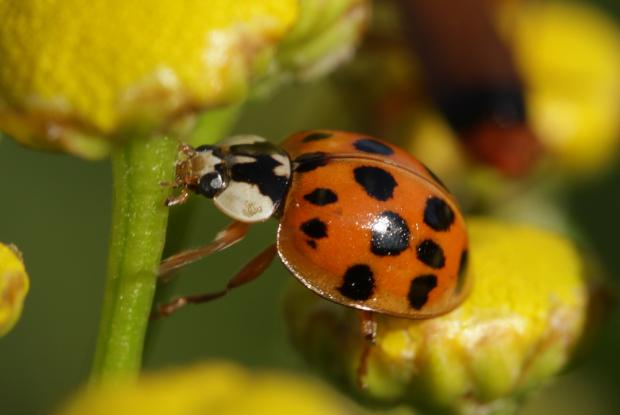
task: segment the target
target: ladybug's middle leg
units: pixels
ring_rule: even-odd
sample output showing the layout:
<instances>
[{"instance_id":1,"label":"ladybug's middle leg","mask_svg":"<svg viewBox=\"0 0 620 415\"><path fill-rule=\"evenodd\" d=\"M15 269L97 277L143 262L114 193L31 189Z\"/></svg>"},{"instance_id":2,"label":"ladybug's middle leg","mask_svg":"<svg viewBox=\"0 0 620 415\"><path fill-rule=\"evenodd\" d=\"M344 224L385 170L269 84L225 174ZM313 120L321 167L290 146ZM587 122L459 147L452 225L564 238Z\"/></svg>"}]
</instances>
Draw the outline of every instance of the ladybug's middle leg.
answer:
<instances>
[{"instance_id":1,"label":"ladybug's middle leg","mask_svg":"<svg viewBox=\"0 0 620 415\"><path fill-rule=\"evenodd\" d=\"M272 244L253 259L231 278L224 289L219 291L208 293L178 297L167 303L158 306L156 311L153 312L152 318L164 317L169 315L188 304L197 304L210 301L226 295L229 291L252 281L259 277L271 263L277 254L276 244Z\"/></svg>"},{"instance_id":2,"label":"ladybug's middle leg","mask_svg":"<svg viewBox=\"0 0 620 415\"><path fill-rule=\"evenodd\" d=\"M366 388L366 377L368 370L368 363L372 347L374 347L376 340L377 328L377 324L374 318L374 313L366 310L359 311L360 323L360 331L363 337L363 343L358 366L356 379L357 385L360 389Z\"/></svg>"},{"instance_id":3,"label":"ladybug's middle leg","mask_svg":"<svg viewBox=\"0 0 620 415\"><path fill-rule=\"evenodd\" d=\"M246 235L249 228L249 224L239 221L235 221L218 233L213 241L201 247L180 252L163 260L160 266L158 277L164 280L167 278L167 274L173 270L197 261L209 255L225 249L233 245L243 239Z\"/></svg>"}]
</instances>

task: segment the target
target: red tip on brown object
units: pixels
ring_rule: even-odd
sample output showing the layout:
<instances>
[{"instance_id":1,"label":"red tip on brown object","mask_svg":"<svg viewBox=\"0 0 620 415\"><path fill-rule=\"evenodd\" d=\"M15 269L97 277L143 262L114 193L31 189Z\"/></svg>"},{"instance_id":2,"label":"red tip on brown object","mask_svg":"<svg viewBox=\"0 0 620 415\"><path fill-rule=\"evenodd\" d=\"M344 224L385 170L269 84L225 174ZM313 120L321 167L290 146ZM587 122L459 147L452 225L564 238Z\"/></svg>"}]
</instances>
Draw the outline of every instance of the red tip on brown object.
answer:
<instances>
[{"instance_id":1,"label":"red tip on brown object","mask_svg":"<svg viewBox=\"0 0 620 415\"><path fill-rule=\"evenodd\" d=\"M508 176L523 176L529 172L543 153L543 148L539 141L530 128L522 124L503 126L493 122L487 122L478 125L463 135L463 140L470 155L476 160L491 166Z\"/></svg>"}]
</instances>

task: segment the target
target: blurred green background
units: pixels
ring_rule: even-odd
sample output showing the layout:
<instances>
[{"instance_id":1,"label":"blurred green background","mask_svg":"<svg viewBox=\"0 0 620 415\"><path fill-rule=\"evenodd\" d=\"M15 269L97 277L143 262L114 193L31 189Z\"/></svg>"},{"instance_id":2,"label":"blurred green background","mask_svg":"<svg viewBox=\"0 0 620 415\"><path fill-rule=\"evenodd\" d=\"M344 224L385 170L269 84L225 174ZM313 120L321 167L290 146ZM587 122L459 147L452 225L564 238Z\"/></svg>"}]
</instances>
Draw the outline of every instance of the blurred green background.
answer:
<instances>
[{"instance_id":1,"label":"blurred green background","mask_svg":"<svg viewBox=\"0 0 620 415\"><path fill-rule=\"evenodd\" d=\"M0 140L0 173L2 177L3 195L0 211L0 240L17 244L24 254L32 285L21 320L13 331L0 340L0 414L38 414L50 412L87 378L95 343L104 282L111 207L111 171L108 162L91 163L66 156L28 150L5 138ZM147 368L169 367L207 359L231 359L251 366L274 367L310 372L287 342L281 311L282 289L293 280L280 263L275 263L262 278L222 299L199 307L188 307L172 317L154 323L147 339L145 362ZM620 414L620 358L620 310L616 307L596 342L583 361L528 403L523 414ZM347 103L334 87L335 78L303 86L288 86L268 100L247 104L233 132L259 134L279 142L291 132L307 128L364 129L347 112ZM618 237L620 230L620 165L607 175L571 188L566 208L607 269L610 278L617 283L620 270ZM159 289L158 298L165 299L177 294L214 290L223 286L230 275L245 261L274 239L276 223L271 221L254 227L246 240L238 246L188 267L175 282ZM186 205L173 209L167 252L207 242L228 221L206 200L195 198ZM618 14L619 6L615 0L607 0L607 5Z\"/></svg>"}]
</instances>

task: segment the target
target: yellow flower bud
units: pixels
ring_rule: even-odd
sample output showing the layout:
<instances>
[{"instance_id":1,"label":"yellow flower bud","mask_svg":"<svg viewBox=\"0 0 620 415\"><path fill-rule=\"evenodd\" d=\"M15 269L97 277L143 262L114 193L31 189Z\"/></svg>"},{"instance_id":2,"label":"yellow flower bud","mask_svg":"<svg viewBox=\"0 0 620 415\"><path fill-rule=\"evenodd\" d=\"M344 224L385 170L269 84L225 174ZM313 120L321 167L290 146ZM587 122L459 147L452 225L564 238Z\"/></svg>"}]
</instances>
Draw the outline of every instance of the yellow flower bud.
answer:
<instances>
[{"instance_id":1,"label":"yellow flower bud","mask_svg":"<svg viewBox=\"0 0 620 415\"><path fill-rule=\"evenodd\" d=\"M0 336L5 335L15 325L21 314L24 300L29 288L29 280L23 262L21 254L15 246L0 243Z\"/></svg>"},{"instance_id":2,"label":"yellow flower bud","mask_svg":"<svg viewBox=\"0 0 620 415\"><path fill-rule=\"evenodd\" d=\"M37 0L0 0L0 62L0 129L25 144L37 147L58 149L89 158L101 157L108 152L110 137L118 136L128 129L149 132L164 128L197 110L234 102L244 97L251 79L264 72L276 45L298 18L298 0L246 0L242 2L181 0L176 1L154 0L146 4L116 0L94 0L87 3L76 0L57 1Z\"/></svg>"},{"instance_id":3,"label":"yellow flower bud","mask_svg":"<svg viewBox=\"0 0 620 415\"><path fill-rule=\"evenodd\" d=\"M170 370L144 375L136 382L109 383L90 388L81 393L60 411L59 415L101 415L113 413L119 415L149 414L154 415L211 414L225 415L242 414L267 414L271 415L286 414L306 415L339 414L359 414L363 412L318 382L275 371L251 372L233 364L220 362L196 365L189 368Z\"/></svg>"},{"instance_id":4,"label":"yellow flower bud","mask_svg":"<svg viewBox=\"0 0 620 415\"><path fill-rule=\"evenodd\" d=\"M584 260L573 244L558 235L531 227L484 219L472 219L468 222L470 237L470 276L474 282L470 295L460 307L445 315L425 320L412 320L376 315L378 327L376 343L370 350L367 373L364 380L367 386L361 393L377 399L412 403L418 407L467 414L514 408L523 395L547 381L565 367L584 332L588 299ZM356 384L361 351L365 340L360 336L358 319L354 311L321 299L296 283L286 297L286 314L294 342L309 360L352 385Z\"/></svg>"}]
</instances>

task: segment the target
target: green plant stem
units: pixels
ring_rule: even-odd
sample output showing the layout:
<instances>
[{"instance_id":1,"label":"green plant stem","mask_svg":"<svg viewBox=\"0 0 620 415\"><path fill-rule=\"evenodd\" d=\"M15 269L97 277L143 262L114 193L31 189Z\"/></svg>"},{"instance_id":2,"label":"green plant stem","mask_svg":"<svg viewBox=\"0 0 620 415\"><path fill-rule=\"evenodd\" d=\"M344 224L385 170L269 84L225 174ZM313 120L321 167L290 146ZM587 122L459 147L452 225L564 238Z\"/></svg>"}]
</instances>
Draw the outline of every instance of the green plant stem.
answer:
<instances>
[{"instance_id":1,"label":"green plant stem","mask_svg":"<svg viewBox=\"0 0 620 415\"><path fill-rule=\"evenodd\" d=\"M128 140L125 145L115 150L112 156L114 191L113 213L107 277L102 313L91 379L96 381L137 375L141 365L144 342L156 286L156 276L165 242L168 210L163 204L170 190L160 183L173 181L178 142L161 136L150 139L140 139ZM198 125L189 139L191 145L212 143L222 138L236 119L242 105L238 104L207 112L200 117Z\"/></svg>"},{"instance_id":2,"label":"green plant stem","mask_svg":"<svg viewBox=\"0 0 620 415\"><path fill-rule=\"evenodd\" d=\"M160 183L173 181L175 160L177 155L177 141L167 138L157 137L150 139L139 139L129 140L121 147L115 150L112 156L114 190L113 213L107 277L99 335L91 378L96 381L119 377L137 375L141 365L143 344L151 310L156 284L156 275L165 241L168 210L163 203L170 190Z\"/></svg>"}]
</instances>

